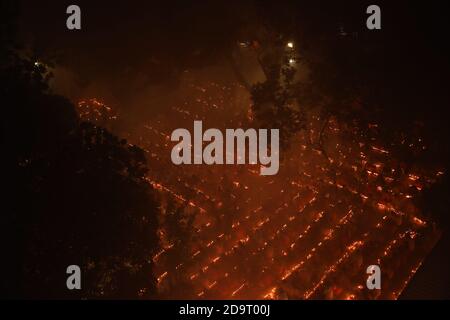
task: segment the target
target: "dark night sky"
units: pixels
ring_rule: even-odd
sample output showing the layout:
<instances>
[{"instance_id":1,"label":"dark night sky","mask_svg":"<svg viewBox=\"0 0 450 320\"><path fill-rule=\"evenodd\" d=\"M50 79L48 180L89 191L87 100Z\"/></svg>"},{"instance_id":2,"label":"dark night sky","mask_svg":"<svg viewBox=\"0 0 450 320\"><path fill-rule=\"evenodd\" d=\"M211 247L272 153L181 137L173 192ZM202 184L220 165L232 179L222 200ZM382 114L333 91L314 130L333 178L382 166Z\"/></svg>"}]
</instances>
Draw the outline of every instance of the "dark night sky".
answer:
<instances>
[{"instance_id":1,"label":"dark night sky","mask_svg":"<svg viewBox=\"0 0 450 320\"><path fill-rule=\"evenodd\" d=\"M339 25L343 24L353 30L364 32L365 8L369 1L347 1L343 4L329 1L299 1L292 13L292 3L264 1L260 2L250 1L196 1L192 2L180 1L76 1L82 10L82 30L74 32L65 29L65 8L74 1L41 1L38 6L34 1L22 1L21 33L24 37L33 43L38 53L57 57L56 61L75 70L82 84L96 78L105 78L109 80L131 70L147 71L150 82L174 81L178 71L186 67L202 66L219 61L222 53L242 33L242 28L256 21L255 13L262 12L282 16L283 14L299 21L302 27L309 28L308 32L319 36L322 31L338 30ZM407 1L381 2L383 29L375 36L371 35L377 45L382 45L395 56L395 51L405 53L405 46L411 46L411 55L418 58L417 63L413 68L420 68L433 61L425 61L429 54L440 62L449 53L446 38L444 1L433 2L422 5Z\"/></svg>"},{"instance_id":2,"label":"dark night sky","mask_svg":"<svg viewBox=\"0 0 450 320\"><path fill-rule=\"evenodd\" d=\"M196 69L226 65L225 55L238 39L252 39L251 26L268 23L283 30L287 21L292 21L291 28L286 32L308 36L311 41L305 41L305 48L323 46L324 60L333 57L335 48L330 42L343 25L347 31L358 33L358 38L353 47L359 54L369 52L363 65L352 64L353 49L344 48L343 53L358 76L368 81L377 80L378 90L391 92L389 110L400 115L407 113L417 113L417 118L429 121L440 129L447 126L443 115L448 113L449 48L446 24L446 1L434 1L421 4L410 1L377 1L382 9L382 30L372 33L365 28L365 9L371 1L348 1L344 3L333 1L207 1L130 1L76 1L82 11L82 31L68 31L65 26L67 15L65 11L71 1L41 1L38 6L34 1L22 0L19 24L20 34L24 42L34 49L39 59L56 62L57 68L64 70L56 78L60 83L71 82L72 96L83 95L89 87L89 95L96 91L108 101L128 111L128 115L142 114L142 110L133 98L143 91L163 87L166 96L177 90L182 72L187 69ZM165 107L163 102L155 102L151 108L156 109ZM365 74L363 70L372 64L373 68Z\"/></svg>"},{"instance_id":3,"label":"dark night sky","mask_svg":"<svg viewBox=\"0 0 450 320\"><path fill-rule=\"evenodd\" d=\"M180 1L116 1L76 1L82 10L82 31L71 32L65 28L65 8L74 1L41 1L38 6L34 1L21 1L22 15L20 22L22 33L29 39L33 39L35 46L45 53L57 54L64 62L77 68L80 72L92 76L92 72L105 72L119 70L127 66L139 64L151 57L161 60L165 59L166 64L182 66L205 63L218 55L229 44L230 40L239 36L240 29L255 21L255 12L269 12L274 15L290 15L291 19L303 20L300 25L309 27L308 32L319 32L323 30L336 30L341 23L359 32L364 26L365 8L370 1L349 1L344 4L327 1L301 1L293 7L297 10L292 13L292 3L264 1L260 2L250 1L235 2L225 1L192 2ZM383 28L379 33L387 45L386 50L396 50L392 38L396 40L397 46L403 46L409 42L412 52L425 46L439 56L448 53L448 47L445 40L445 2L433 2L425 6L408 1L398 1L394 4L381 1ZM201 60L196 61L195 56L202 56Z\"/></svg>"}]
</instances>

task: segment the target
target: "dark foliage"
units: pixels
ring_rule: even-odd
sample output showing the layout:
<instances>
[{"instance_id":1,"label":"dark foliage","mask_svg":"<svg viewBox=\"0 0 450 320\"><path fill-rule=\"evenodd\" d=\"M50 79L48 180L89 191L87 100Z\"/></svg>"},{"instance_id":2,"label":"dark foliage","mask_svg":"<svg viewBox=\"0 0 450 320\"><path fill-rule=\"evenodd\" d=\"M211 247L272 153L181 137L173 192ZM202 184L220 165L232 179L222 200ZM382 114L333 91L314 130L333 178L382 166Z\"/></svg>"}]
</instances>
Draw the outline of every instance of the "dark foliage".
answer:
<instances>
[{"instance_id":1,"label":"dark foliage","mask_svg":"<svg viewBox=\"0 0 450 320\"><path fill-rule=\"evenodd\" d=\"M10 298L127 298L150 297L155 294L155 282L152 272L152 256L158 245L156 234L157 222L157 206L145 177L147 170L144 152L113 135L106 130L86 122L80 122L71 103L63 97L48 93L47 80L48 75L44 66L22 57L12 50L2 52L3 59L0 73L0 93L2 113L2 150L6 173L5 190L5 202L1 215L2 273L2 294ZM82 290L69 291L66 287L66 268L71 264L79 265L82 271Z\"/></svg>"}]
</instances>

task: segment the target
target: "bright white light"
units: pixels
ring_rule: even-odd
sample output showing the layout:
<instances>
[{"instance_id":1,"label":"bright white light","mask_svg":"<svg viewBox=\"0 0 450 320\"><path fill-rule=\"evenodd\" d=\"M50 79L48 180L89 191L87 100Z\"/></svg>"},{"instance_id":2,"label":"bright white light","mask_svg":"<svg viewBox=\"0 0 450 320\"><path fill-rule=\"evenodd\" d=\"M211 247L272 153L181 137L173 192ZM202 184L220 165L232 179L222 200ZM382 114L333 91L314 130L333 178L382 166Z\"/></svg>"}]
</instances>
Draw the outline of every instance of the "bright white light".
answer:
<instances>
[{"instance_id":1,"label":"bright white light","mask_svg":"<svg viewBox=\"0 0 450 320\"><path fill-rule=\"evenodd\" d=\"M293 48L294 47L294 43L292 42L288 42L287 45L288 48Z\"/></svg>"},{"instance_id":2,"label":"bright white light","mask_svg":"<svg viewBox=\"0 0 450 320\"><path fill-rule=\"evenodd\" d=\"M239 43L238 43L241 48L247 48L251 46L251 41L243 40L244 41L239 41Z\"/></svg>"},{"instance_id":3,"label":"bright white light","mask_svg":"<svg viewBox=\"0 0 450 320\"><path fill-rule=\"evenodd\" d=\"M289 64L295 64L295 59L291 58L290 60L289 58Z\"/></svg>"}]
</instances>

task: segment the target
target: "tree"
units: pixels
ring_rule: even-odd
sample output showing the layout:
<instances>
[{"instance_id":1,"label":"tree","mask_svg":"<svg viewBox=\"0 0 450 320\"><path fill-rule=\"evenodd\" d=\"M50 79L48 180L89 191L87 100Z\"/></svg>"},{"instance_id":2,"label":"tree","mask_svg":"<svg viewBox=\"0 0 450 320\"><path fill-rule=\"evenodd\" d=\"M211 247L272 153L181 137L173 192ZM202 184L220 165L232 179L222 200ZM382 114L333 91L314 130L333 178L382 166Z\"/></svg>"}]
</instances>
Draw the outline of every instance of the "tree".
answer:
<instances>
[{"instance_id":1,"label":"tree","mask_svg":"<svg viewBox=\"0 0 450 320\"><path fill-rule=\"evenodd\" d=\"M2 110L2 133L5 167L7 171L5 184L7 188L6 201L1 214L2 272L2 296L20 298L129 298L150 297L155 295L155 280L153 274L151 257L158 247L156 233L158 208L151 188L145 179L147 170L145 154L140 148L130 145L107 131L88 122L80 121L71 102L49 92L47 82L49 76L44 65L31 60L8 48L2 54L3 59L0 71ZM82 290L69 291L66 287L66 268L73 264L79 265L82 271Z\"/></svg>"}]
</instances>

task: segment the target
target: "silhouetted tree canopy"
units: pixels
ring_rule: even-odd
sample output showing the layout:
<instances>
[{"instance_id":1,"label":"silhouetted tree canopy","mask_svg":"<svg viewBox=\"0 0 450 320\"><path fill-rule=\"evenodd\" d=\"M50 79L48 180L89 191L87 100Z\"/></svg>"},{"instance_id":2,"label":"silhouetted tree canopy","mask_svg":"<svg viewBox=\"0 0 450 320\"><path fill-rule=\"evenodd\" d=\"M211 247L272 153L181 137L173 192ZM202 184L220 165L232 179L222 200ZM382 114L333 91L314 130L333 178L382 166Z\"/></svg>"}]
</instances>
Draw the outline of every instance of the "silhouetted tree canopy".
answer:
<instances>
[{"instance_id":1,"label":"silhouetted tree canopy","mask_svg":"<svg viewBox=\"0 0 450 320\"><path fill-rule=\"evenodd\" d=\"M151 188L145 179L147 169L144 151L113 135L106 130L91 123L80 121L71 102L63 97L52 94L48 89L47 81L50 76L44 66L8 49L2 51L3 60L0 71L0 91L2 114L2 152L6 165L6 202L0 217L2 252L2 292L10 297L57 298L129 298L150 297L155 294L155 280L153 275L151 258L158 246L156 234L157 222L157 207ZM66 268L72 264L79 265L82 271L82 290L69 291L66 287Z\"/></svg>"}]
</instances>

